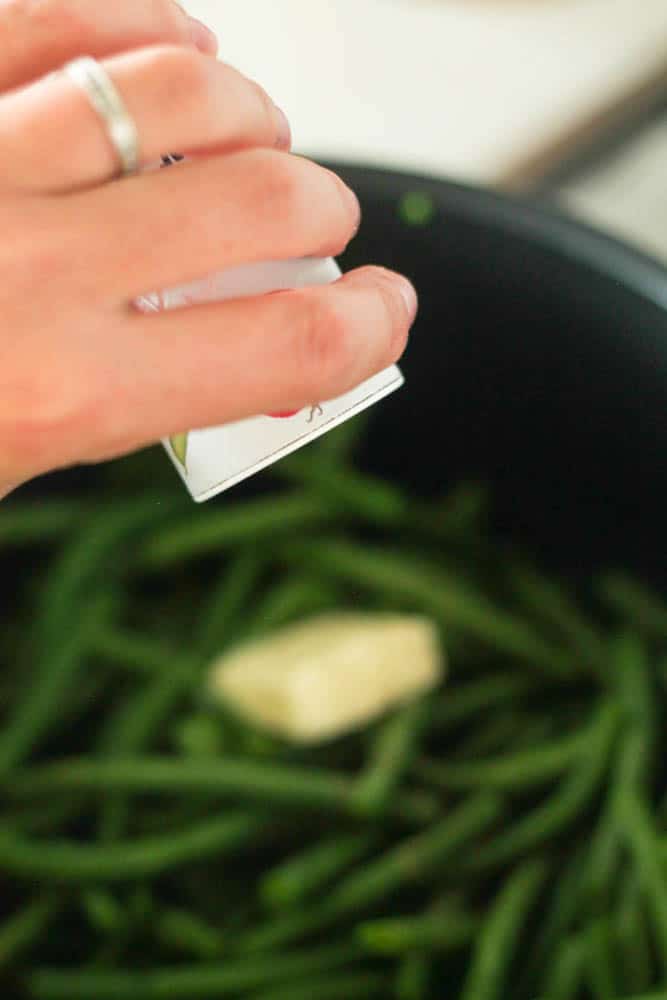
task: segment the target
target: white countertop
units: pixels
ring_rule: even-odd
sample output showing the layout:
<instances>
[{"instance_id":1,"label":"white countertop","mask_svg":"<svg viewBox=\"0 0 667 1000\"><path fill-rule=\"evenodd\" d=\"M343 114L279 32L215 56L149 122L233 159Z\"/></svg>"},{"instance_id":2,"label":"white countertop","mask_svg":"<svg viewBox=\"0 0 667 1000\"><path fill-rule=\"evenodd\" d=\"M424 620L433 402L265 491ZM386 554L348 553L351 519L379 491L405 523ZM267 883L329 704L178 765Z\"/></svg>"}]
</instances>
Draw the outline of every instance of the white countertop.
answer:
<instances>
[{"instance_id":1,"label":"white countertop","mask_svg":"<svg viewBox=\"0 0 667 1000\"><path fill-rule=\"evenodd\" d=\"M561 204L575 214L625 240L635 244L641 249L667 263L667 115L647 127L594 169L586 171L563 187L560 192Z\"/></svg>"},{"instance_id":2,"label":"white countertop","mask_svg":"<svg viewBox=\"0 0 667 1000\"><path fill-rule=\"evenodd\" d=\"M291 118L297 150L308 155L401 168L498 184L539 151L667 67L667 0L239 0L229 4L216 0L186 0L189 11L207 21L220 35L220 57L262 82Z\"/></svg>"}]
</instances>

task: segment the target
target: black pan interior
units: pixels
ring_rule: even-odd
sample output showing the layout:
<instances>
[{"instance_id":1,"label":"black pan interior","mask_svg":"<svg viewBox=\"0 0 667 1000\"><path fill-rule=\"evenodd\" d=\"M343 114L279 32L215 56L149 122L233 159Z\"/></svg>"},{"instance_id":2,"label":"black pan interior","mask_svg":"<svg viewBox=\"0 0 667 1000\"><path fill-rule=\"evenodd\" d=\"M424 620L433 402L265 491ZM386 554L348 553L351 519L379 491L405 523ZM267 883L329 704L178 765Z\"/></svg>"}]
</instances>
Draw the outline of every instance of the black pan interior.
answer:
<instances>
[{"instance_id":1,"label":"black pan interior","mask_svg":"<svg viewBox=\"0 0 667 1000\"><path fill-rule=\"evenodd\" d=\"M351 246L343 262L346 268L373 260L411 275L421 294L421 313L403 364L408 386L375 410L365 462L375 470L405 479L427 493L464 478L478 478L492 485L497 529L534 549L551 564L575 573L601 565L627 565L658 581L664 579L667 544L667 273L659 264L590 229L564 218L540 202L514 199L451 184L369 170L335 166L361 196L365 216L360 236ZM407 191L423 191L433 199L437 214L426 226L406 226L397 209Z\"/></svg>"}]
</instances>

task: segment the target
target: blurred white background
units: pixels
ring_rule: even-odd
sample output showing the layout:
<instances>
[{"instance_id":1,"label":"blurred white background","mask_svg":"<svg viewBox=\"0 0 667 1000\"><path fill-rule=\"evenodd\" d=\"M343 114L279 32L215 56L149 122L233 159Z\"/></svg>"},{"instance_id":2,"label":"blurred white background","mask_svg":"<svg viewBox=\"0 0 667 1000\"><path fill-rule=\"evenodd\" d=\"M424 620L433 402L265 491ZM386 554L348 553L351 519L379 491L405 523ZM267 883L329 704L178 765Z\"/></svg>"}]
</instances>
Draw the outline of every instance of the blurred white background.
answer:
<instances>
[{"instance_id":1,"label":"blurred white background","mask_svg":"<svg viewBox=\"0 0 667 1000\"><path fill-rule=\"evenodd\" d=\"M500 184L592 117L632 93L667 66L667 0L233 0L185 0L189 9L219 32L222 57L262 82L291 118L298 151L323 157L397 167Z\"/></svg>"},{"instance_id":2,"label":"blurred white background","mask_svg":"<svg viewBox=\"0 0 667 1000\"><path fill-rule=\"evenodd\" d=\"M233 0L184 0L190 11L211 25L220 37L220 57L261 82L291 118L296 151L319 158L389 167L518 189L534 180L608 121L662 88L667 96L667 0ZM667 157L667 123L658 123L620 152L605 167L566 185L561 201L573 211L667 259L667 199L664 195Z\"/></svg>"}]
</instances>

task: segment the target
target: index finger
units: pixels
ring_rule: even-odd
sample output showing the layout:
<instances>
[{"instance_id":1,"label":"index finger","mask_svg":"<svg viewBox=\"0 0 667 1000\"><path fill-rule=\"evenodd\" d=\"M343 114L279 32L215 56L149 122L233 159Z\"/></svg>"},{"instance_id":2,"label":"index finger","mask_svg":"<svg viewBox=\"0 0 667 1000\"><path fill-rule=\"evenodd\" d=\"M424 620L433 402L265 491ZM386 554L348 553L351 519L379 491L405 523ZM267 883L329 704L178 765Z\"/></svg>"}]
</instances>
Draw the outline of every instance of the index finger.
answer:
<instances>
[{"instance_id":1,"label":"index finger","mask_svg":"<svg viewBox=\"0 0 667 1000\"><path fill-rule=\"evenodd\" d=\"M106 4L91 0L0 0L0 92L22 86L58 68L68 61L84 54L98 58L147 45L162 43L193 45L213 55L217 47L212 32L207 39L205 27L188 16L175 0L119 0Z\"/></svg>"}]
</instances>

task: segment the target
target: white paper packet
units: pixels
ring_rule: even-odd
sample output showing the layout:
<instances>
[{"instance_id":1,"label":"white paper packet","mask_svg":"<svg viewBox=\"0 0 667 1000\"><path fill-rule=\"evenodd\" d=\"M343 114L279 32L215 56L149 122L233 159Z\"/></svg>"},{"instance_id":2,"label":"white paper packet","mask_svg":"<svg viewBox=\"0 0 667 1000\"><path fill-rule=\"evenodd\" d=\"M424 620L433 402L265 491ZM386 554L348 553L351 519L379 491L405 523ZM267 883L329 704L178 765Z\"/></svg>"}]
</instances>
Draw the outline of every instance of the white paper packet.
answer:
<instances>
[{"instance_id":1,"label":"white paper packet","mask_svg":"<svg viewBox=\"0 0 667 1000\"><path fill-rule=\"evenodd\" d=\"M279 418L261 415L221 426L195 430L163 440L163 445L194 500L203 502L228 489L350 419L400 387L404 380L398 366L391 366L342 396L307 408L288 418ZM291 288L325 284L337 280L342 273L334 259L305 258L296 260L265 262L231 269L176 288L143 296L135 303L142 312L159 311L200 303L253 296Z\"/></svg>"}]
</instances>

